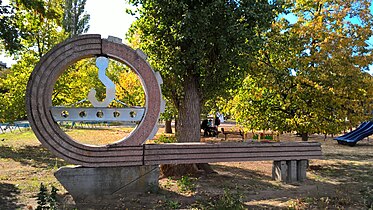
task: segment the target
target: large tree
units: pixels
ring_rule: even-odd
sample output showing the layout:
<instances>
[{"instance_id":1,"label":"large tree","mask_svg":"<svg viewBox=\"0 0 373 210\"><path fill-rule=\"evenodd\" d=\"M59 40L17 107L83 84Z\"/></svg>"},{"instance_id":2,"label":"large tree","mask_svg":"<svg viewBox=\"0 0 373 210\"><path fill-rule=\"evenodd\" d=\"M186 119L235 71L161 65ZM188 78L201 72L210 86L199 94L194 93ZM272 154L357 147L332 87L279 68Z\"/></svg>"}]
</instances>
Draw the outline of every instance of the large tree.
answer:
<instances>
[{"instance_id":1,"label":"large tree","mask_svg":"<svg viewBox=\"0 0 373 210\"><path fill-rule=\"evenodd\" d=\"M154 0L150 1L144 0L129 0L130 4L137 6L139 18L134 22L128 36L139 40L139 46L149 57L149 61L156 71L160 71L164 81L162 89L165 96L171 100L178 111L177 138L179 142L195 142L200 140L200 115L202 105L208 100L225 94L227 90L235 87L246 75L247 64L251 59L253 54L257 49L261 41L259 34L270 26L275 10L275 5L266 0L235 1L231 0L174 0L168 1Z\"/></svg>"},{"instance_id":2,"label":"large tree","mask_svg":"<svg viewBox=\"0 0 373 210\"><path fill-rule=\"evenodd\" d=\"M372 90L372 76L364 72L373 61L372 52L366 41L372 36L373 17L369 9L371 2L367 0L317 0L301 0L297 1L289 1L288 10L298 19L292 24L284 18L279 18L265 34L265 42L256 59L250 67L262 71L253 71L243 87L238 93L234 102L235 113L237 118L250 129L273 129L283 131L296 131L302 135L303 140L307 140L308 134L316 132L331 133L339 132L349 126L354 126L361 121L371 118Z\"/></svg>"},{"instance_id":3,"label":"large tree","mask_svg":"<svg viewBox=\"0 0 373 210\"><path fill-rule=\"evenodd\" d=\"M62 0L11 0L7 8L6 14L2 14L1 19L7 24L4 28L1 24L0 33L1 43L7 52L13 55L20 55L31 50L31 51L36 52L38 57L40 57L44 54L53 46L60 41L61 41L67 36L60 36L64 33L58 28L61 27L63 11L62 6L63 5Z\"/></svg>"},{"instance_id":4,"label":"large tree","mask_svg":"<svg viewBox=\"0 0 373 210\"><path fill-rule=\"evenodd\" d=\"M5 78L0 78L0 96L3 100L0 101L0 121L13 121L18 119L22 119L26 117L24 102L26 85L30 74L36 64L43 55L52 47L66 38L66 33L60 30L63 12L61 0L47 0L45 1L37 0L31 1L10 1L10 8L13 8L13 14L8 18L9 27L13 28L17 31L15 40L2 39L2 43L9 54L13 55L18 59L17 63L12 66Z\"/></svg>"},{"instance_id":5,"label":"large tree","mask_svg":"<svg viewBox=\"0 0 373 210\"><path fill-rule=\"evenodd\" d=\"M19 31L17 27L15 27L14 12L15 12L14 8L9 5L3 5L3 1L0 0L0 33L1 45L1 49L5 49L9 51L13 52L21 48L21 45L19 41Z\"/></svg>"},{"instance_id":6,"label":"large tree","mask_svg":"<svg viewBox=\"0 0 373 210\"><path fill-rule=\"evenodd\" d=\"M2 47L9 54L14 55L18 61L10 69L6 77L0 78L0 97L4 99L0 101L0 121L12 121L25 118L26 115L24 106L25 90L29 75L40 58L54 46L68 37L70 33L78 33L83 32L79 29L70 31L61 30L64 14L64 0L11 0L9 6L5 6L1 8L0 35ZM63 88L66 88L58 82L56 86L57 90L54 96L54 102L65 101L69 99L61 99L62 94L70 91ZM79 24L79 16L76 24ZM82 13L81 7L78 12Z\"/></svg>"},{"instance_id":7,"label":"large tree","mask_svg":"<svg viewBox=\"0 0 373 210\"><path fill-rule=\"evenodd\" d=\"M86 13L85 8L86 0L66 0L65 3L64 13L63 20L63 27L65 31L69 33L70 37L75 36L79 34L85 33L89 30L89 25L90 15Z\"/></svg>"}]
</instances>

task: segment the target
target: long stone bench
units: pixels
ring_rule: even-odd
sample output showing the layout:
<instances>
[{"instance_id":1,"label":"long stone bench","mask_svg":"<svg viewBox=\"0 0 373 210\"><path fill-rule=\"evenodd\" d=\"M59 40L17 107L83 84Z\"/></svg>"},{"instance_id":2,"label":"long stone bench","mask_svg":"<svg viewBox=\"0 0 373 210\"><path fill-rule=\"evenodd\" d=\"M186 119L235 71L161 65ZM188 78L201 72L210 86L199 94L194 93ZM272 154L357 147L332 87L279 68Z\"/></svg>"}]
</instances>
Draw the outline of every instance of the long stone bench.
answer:
<instances>
[{"instance_id":1,"label":"long stone bench","mask_svg":"<svg viewBox=\"0 0 373 210\"><path fill-rule=\"evenodd\" d=\"M131 146L118 148L112 147L108 148L110 152L111 157L107 157L106 154L102 154L103 163L97 163L96 168L105 162L109 164L112 158L116 160L120 159L122 161L117 166L152 166L162 164L176 164L199 163L233 162L256 161L262 161L273 160L272 178L276 180L286 182L304 181L306 178L306 171L309 159L322 159L321 144L317 142L276 142L272 143L250 142L222 142L220 143L180 143L158 144L146 144L139 146Z\"/></svg>"},{"instance_id":2,"label":"long stone bench","mask_svg":"<svg viewBox=\"0 0 373 210\"><path fill-rule=\"evenodd\" d=\"M287 142L275 143L242 142L238 143L186 143L164 144L144 144L143 165L171 164L200 163L227 162L256 161L273 160L273 164L272 175L273 179L289 183L299 181L304 181L306 178L306 171L309 159L322 159L321 144L316 142Z\"/></svg>"}]
</instances>

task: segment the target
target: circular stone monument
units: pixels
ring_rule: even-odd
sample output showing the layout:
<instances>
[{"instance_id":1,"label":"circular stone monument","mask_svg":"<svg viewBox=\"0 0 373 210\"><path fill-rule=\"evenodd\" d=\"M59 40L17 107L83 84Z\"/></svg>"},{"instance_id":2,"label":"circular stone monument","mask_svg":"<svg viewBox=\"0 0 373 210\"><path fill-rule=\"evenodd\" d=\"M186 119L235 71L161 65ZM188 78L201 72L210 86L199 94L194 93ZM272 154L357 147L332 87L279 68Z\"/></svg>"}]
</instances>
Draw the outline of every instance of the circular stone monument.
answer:
<instances>
[{"instance_id":1,"label":"circular stone monument","mask_svg":"<svg viewBox=\"0 0 373 210\"><path fill-rule=\"evenodd\" d=\"M42 57L32 73L27 86L26 101L27 114L32 128L35 134L42 144L59 157L71 163L88 167L136 166L137 165L143 165L143 143L154 136L158 129L157 124L160 113L164 107L164 102L162 99L160 85L162 82L160 75L154 72L146 60L146 56L139 50L134 50L118 41L118 38L101 39L101 35L83 35L66 40L59 44ZM123 109L107 108L107 101L101 102L94 101L95 91L88 96L95 108L81 110L77 108L52 107L52 96L54 85L61 74L72 64L84 58L98 58L97 63L100 70L104 70L107 66L105 59L113 59L130 67L139 77L145 93L145 107L138 110L131 108ZM102 146L95 146L82 144L76 141L66 134L59 126L56 122L62 118L66 118L66 120L77 120L88 116L92 117L95 121L106 120L114 120L119 117L129 119L138 118L138 125L129 136L114 143ZM110 90L107 90L107 97L109 98Z\"/></svg>"}]
</instances>

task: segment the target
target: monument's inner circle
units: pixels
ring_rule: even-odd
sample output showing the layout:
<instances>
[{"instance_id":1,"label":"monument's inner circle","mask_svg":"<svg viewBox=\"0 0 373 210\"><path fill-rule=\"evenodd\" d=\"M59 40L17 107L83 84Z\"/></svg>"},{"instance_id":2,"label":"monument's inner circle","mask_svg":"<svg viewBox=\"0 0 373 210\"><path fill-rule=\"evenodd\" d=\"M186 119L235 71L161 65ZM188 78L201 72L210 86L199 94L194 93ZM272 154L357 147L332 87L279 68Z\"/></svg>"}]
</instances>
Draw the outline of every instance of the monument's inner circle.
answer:
<instances>
[{"instance_id":1,"label":"monument's inner circle","mask_svg":"<svg viewBox=\"0 0 373 210\"><path fill-rule=\"evenodd\" d=\"M50 109L53 119L66 134L75 141L81 144L102 146L112 144L122 140L129 136L138 126L141 122L145 113L146 99L145 92L140 77L125 64L104 56L93 56L95 57L81 59L67 67L57 80L54 86L52 96L52 106Z\"/></svg>"}]
</instances>

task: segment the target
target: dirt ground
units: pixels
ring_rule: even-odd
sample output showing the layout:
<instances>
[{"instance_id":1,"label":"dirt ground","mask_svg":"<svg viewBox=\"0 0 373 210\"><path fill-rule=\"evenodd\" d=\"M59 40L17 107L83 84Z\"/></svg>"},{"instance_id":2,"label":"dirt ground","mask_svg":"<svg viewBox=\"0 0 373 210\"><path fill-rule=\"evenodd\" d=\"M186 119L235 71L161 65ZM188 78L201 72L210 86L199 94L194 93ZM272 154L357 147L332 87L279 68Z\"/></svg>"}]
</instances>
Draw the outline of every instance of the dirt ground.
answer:
<instances>
[{"instance_id":1,"label":"dirt ground","mask_svg":"<svg viewBox=\"0 0 373 210\"><path fill-rule=\"evenodd\" d=\"M322 148L325 159L321 160L311 160L307 175L308 179L302 183L286 184L272 180L272 161L217 163L211 164L217 174L205 174L191 179L194 187L191 191L183 192L177 182L181 178L160 178L160 192L140 196L147 199L139 199L134 202L123 203L123 206L133 209L205 209L216 209L216 201L222 199L225 191L231 192L232 197L237 194L244 205L244 209L369 209L367 205L373 205L373 141L363 140L353 147L339 145L330 137L324 140L324 135L312 135L309 141L317 141L322 143ZM293 134L284 134L280 136L280 141L300 141L299 137ZM204 141L218 141L224 138L208 138ZM241 141L239 136L232 136L229 140Z\"/></svg>"},{"instance_id":2,"label":"dirt ground","mask_svg":"<svg viewBox=\"0 0 373 210\"><path fill-rule=\"evenodd\" d=\"M321 142L324 158L323 160L311 160L307 173L307 179L304 183L287 184L271 180L272 166L272 161L221 163L211 164L216 173L197 176L169 177L159 179L160 187L158 191L139 194L130 193L115 203L110 203L101 209L228 209L238 203L245 209L369 209L369 205L373 205L373 140L364 139L354 147L338 145L330 136L324 140L324 135L310 135L310 141ZM52 175L59 167L65 165L64 161L57 159L41 146L33 136L21 136L27 134L22 134L10 142L8 136L0 136L0 209L35 209L37 205L36 198L41 181L48 186L53 185L59 189L58 199L59 209L72 209L76 208L72 199ZM301 139L293 134L282 134L279 141L298 141ZM203 138L203 141L224 141L224 136L220 135L216 137ZM240 136L230 135L228 141L241 141ZM225 124L225 129L236 129L233 124ZM32 139L25 142L25 138Z\"/></svg>"}]
</instances>

